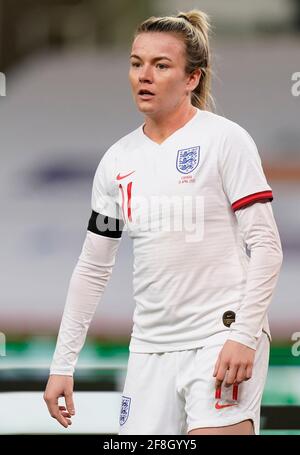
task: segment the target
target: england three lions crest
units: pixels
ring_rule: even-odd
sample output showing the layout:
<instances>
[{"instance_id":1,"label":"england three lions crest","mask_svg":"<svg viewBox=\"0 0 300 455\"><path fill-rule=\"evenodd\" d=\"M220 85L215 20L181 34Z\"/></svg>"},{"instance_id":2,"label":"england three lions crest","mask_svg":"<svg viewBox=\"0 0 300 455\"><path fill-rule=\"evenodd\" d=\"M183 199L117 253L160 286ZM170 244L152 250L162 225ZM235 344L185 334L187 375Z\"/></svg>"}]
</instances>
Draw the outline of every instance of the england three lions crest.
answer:
<instances>
[{"instance_id":1,"label":"england three lions crest","mask_svg":"<svg viewBox=\"0 0 300 455\"><path fill-rule=\"evenodd\" d=\"M200 146L197 146L186 149L178 150L176 164L178 171L184 174L186 174L190 173L198 166L200 159Z\"/></svg>"},{"instance_id":2,"label":"england three lions crest","mask_svg":"<svg viewBox=\"0 0 300 455\"><path fill-rule=\"evenodd\" d=\"M131 399L131 398L123 396L122 395L121 408L119 420L120 425L124 425L128 418L129 414Z\"/></svg>"}]
</instances>

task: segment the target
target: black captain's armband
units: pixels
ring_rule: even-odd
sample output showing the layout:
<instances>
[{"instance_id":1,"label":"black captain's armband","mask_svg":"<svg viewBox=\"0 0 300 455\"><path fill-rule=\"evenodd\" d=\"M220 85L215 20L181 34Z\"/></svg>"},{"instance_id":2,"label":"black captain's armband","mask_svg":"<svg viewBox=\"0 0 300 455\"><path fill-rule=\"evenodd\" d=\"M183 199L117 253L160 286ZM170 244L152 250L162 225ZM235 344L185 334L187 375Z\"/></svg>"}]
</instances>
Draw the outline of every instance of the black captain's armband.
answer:
<instances>
[{"instance_id":1,"label":"black captain's armband","mask_svg":"<svg viewBox=\"0 0 300 455\"><path fill-rule=\"evenodd\" d=\"M121 220L109 217L98 213L93 210L90 218L87 229L93 233L107 237L116 238L120 238L122 234L122 231L125 223Z\"/></svg>"}]
</instances>

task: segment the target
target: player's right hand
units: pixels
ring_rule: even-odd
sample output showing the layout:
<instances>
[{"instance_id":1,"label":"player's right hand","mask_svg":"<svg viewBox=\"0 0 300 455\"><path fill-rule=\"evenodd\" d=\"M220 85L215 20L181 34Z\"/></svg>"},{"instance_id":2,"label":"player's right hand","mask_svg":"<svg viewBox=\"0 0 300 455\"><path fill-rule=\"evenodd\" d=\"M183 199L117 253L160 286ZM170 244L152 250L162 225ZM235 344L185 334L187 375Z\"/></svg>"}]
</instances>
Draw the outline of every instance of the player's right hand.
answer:
<instances>
[{"instance_id":1,"label":"player's right hand","mask_svg":"<svg viewBox=\"0 0 300 455\"><path fill-rule=\"evenodd\" d=\"M50 375L47 384L44 394L44 399L47 405L50 415L57 420L60 424L66 428L72 424L71 418L75 413L75 409L73 399L73 390L74 382L72 376L62 375ZM65 406L59 406L58 400L60 396L65 398Z\"/></svg>"}]
</instances>

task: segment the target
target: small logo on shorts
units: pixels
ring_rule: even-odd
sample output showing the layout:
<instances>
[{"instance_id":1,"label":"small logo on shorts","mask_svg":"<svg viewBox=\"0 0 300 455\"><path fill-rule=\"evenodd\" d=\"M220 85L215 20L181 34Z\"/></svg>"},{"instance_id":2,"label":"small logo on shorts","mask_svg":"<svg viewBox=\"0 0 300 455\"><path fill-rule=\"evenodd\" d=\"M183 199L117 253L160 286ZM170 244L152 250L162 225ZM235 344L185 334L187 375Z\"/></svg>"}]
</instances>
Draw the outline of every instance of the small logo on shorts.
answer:
<instances>
[{"instance_id":1,"label":"small logo on shorts","mask_svg":"<svg viewBox=\"0 0 300 455\"><path fill-rule=\"evenodd\" d=\"M232 311L227 311L223 314L222 321L223 319L223 323L226 327L230 327L230 326L234 321L235 323L235 313Z\"/></svg>"},{"instance_id":2,"label":"small logo on shorts","mask_svg":"<svg viewBox=\"0 0 300 455\"><path fill-rule=\"evenodd\" d=\"M215 409L219 410L222 409L230 407L235 406L238 404L236 403L225 403L223 404L222 402L218 401L215 404Z\"/></svg>"},{"instance_id":3,"label":"small logo on shorts","mask_svg":"<svg viewBox=\"0 0 300 455\"><path fill-rule=\"evenodd\" d=\"M121 176L120 173L117 175L116 179L119 180L123 179L129 176L136 171L132 171L126 174Z\"/></svg>"},{"instance_id":4,"label":"small logo on shorts","mask_svg":"<svg viewBox=\"0 0 300 455\"><path fill-rule=\"evenodd\" d=\"M120 425L124 425L128 418L130 409L131 398L124 396L122 396L121 408L119 421Z\"/></svg>"}]
</instances>

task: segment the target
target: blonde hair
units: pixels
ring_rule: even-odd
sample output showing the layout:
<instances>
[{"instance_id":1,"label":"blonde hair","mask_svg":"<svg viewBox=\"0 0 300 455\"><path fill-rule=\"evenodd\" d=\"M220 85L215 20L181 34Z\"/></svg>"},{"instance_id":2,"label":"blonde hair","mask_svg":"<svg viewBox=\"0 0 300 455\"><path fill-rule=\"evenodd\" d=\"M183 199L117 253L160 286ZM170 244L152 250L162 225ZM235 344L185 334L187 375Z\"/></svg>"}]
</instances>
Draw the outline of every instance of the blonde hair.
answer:
<instances>
[{"instance_id":1,"label":"blonde hair","mask_svg":"<svg viewBox=\"0 0 300 455\"><path fill-rule=\"evenodd\" d=\"M211 62L211 58L209 42L209 33L211 29L208 16L203 12L197 9L186 12L179 12L177 16L156 17L152 16L140 24L137 28L134 34L134 38L141 33L150 32L162 32L177 33L182 36L185 44L186 54L186 66L185 68L186 74L190 74L197 69L201 69L201 73L198 85L193 91L191 101L193 105L203 110L210 110L214 105L213 99L211 95L211 79L212 75Z\"/></svg>"}]
</instances>

